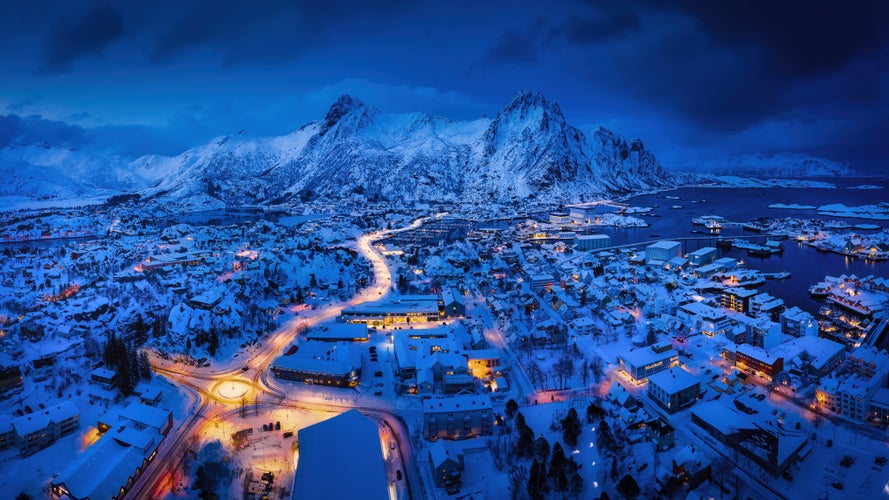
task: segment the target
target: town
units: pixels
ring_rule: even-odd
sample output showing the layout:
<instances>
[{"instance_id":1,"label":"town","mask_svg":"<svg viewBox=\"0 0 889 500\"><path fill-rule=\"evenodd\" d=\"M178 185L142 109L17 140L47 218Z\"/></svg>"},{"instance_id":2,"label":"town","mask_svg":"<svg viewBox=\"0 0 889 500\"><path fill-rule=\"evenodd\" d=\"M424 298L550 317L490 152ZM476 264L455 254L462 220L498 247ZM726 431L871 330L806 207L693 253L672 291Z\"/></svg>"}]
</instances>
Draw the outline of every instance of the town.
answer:
<instances>
[{"instance_id":1,"label":"town","mask_svg":"<svg viewBox=\"0 0 889 500\"><path fill-rule=\"evenodd\" d=\"M21 485L20 498L192 497L245 498L460 498L637 497L778 498L875 497L887 491L885 432L889 419L889 318L885 317L889 285L878 266L871 275L820 275L807 291L819 306L813 311L759 288L767 281L787 279L789 273L760 271L755 262L795 248L835 252L879 266L889 250L889 234L879 229L800 218L777 218L732 222L717 216L685 218L686 233L617 244L606 230L637 230L664 211L610 199L591 203L510 211L496 219L447 204L399 211L383 204L348 213L320 201L277 211L254 209L176 215L150 211L133 202L83 208L12 211L0 215L3 254L0 347L0 456L5 484Z\"/></svg>"}]
</instances>

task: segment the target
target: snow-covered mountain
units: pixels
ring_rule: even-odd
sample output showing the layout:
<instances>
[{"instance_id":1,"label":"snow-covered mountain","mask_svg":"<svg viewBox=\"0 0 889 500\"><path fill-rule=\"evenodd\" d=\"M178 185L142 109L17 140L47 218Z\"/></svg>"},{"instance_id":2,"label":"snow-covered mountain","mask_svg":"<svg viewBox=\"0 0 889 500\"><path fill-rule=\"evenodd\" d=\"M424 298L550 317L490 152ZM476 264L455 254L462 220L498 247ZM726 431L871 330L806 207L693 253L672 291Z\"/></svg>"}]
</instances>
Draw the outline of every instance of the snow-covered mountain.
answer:
<instances>
[{"instance_id":1,"label":"snow-covered mountain","mask_svg":"<svg viewBox=\"0 0 889 500\"><path fill-rule=\"evenodd\" d=\"M142 169L153 165L178 174L167 178L145 194L179 197L208 194L231 205L276 202L296 197L309 198L320 196L331 198L357 193L372 199L458 201L505 201L529 197L570 201L594 194L622 192L670 185L670 176L639 140L627 141L609 130L598 129L589 140L580 130L568 125L558 105L535 93L521 92L494 118L460 122L423 114L384 114L353 97L343 95L331 107L324 119L306 124L291 135L256 140L240 136L222 138L172 158L155 158L141 163Z\"/></svg>"},{"instance_id":2,"label":"snow-covered mountain","mask_svg":"<svg viewBox=\"0 0 889 500\"><path fill-rule=\"evenodd\" d=\"M508 201L532 198L564 202L579 201L592 195L620 193L675 185L672 178L638 139L629 141L602 127L589 136L568 124L558 105L536 93L520 92L492 119L458 121L422 114L385 114L350 96L339 97L322 120L311 122L286 136L257 138L242 133L217 139L173 157L150 155L125 164L118 158L91 157L75 151L59 161L24 162L56 170L62 187L41 186L38 177L16 162L14 155L0 157L9 175L29 178L26 182L7 194L40 193L45 197L83 196L89 190L137 191L145 198L170 203L199 200L205 206L280 203L295 199L334 199L354 194L396 201Z\"/></svg>"},{"instance_id":3,"label":"snow-covered mountain","mask_svg":"<svg viewBox=\"0 0 889 500\"><path fill-rule=\"evenodd\" d=\"M122 191L130 191L150 186L158 180L150 176L144 177L131 169L128 161L121 157L96 155L73 148L41 142L28 144L10 143L0 146L0 175L4 182L0 183L0 196L16 196L34 199L67 199L105 193L113 194Z\"/></svg>"},{"instance_id":4,"label":"snow-covered mountain","mask_svg":"<svg viewBox=\"0 0 889 500\"><path fill-rule=\"evenodd\" d=\"M677 170L692 172L701 174L730 175L744 177L777 177L784 178L838 176L854 175L855 173L848 165L821 158L798 154L787 154L769 155L747 155L731 157L726 159L704 162L698 162L687 166L677 167Z\"/></svg>"}]
</instances>

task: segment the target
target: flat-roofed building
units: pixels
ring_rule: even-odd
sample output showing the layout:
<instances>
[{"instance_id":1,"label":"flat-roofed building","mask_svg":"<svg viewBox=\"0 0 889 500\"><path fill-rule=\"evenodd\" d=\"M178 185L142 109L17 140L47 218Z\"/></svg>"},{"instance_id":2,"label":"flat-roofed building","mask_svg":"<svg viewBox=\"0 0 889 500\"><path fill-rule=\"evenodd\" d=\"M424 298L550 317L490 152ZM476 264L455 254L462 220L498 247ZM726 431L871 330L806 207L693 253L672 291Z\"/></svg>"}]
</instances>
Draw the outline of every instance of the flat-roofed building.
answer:
<instances>
[{"instance_id":1,"label":"flat-roofed building","mask_svg":"<svg viewBox=\"0 0 889 500\"><path fill-rule=\"evenodd\" d=\"M490 397L481 395L468 394L444 398L431 398L423 401L424 421L424 435L428 440L445 439L460 439L475 436L492 434L493 424L492 402Z\"/></svg>"},{"instance_id":2,"label":"flat-roofed building","mask_svg":"<svg viewBox=\"0 0 889 500\"><path fill-rule=\"evenodd\" d=\"M691 302L680 306L677 316L688 324L695 325L700 325L700 332L708 336L712 336L726 333L731 326L731 320L722 310L709 306L701 302Z\"/></svg>"},{"instance_id":3,"label":"flat-roofed building","mask_svg":"<svg viewBox=\"0 0 889 500\"><path fill-rule=\"evenodd\" d=\"M752 298L760 292L751 289L740 287L733 287L722 290L721 303L722 307L744 314L746 314L751 310L750 303Z\"/></svg>"},{"instance_id":4,"label":"flat-roofed building","mask_svg":"<svg viewBox=\"0 0 889 500\"><path fill-rule=\"evenodd\" d=\"M649 376L679 365L678 352L668 343L663 343L649 347L633 350L623 354L619 357L621 369L625 371L635 382L640 383L645 382Z\"/></svg>"},{"instance_id":5,"label":"flat-roofed building","mask_svg":"<svg viewBox=\"0 0 889 500\"><path fill-rule=\"evenodd\" d=\"M172 427L172 412L166 409L146 405L139 402L132 402L120 412L119 420L134 428L139 430L149 428L161 435L166 435Z\"/></svg>"},{"instance_id":6,"label":"flat-roofed building","mask_svg":"<svg viewBox=\"0 0 889 500\"><path fill-rule=\"evenodd\" d=\"M734 350L728 349L724 351L724 357L734 362L736 366L741 369L751 370L759 373L770 380L771 380L784 369L784 360L782 356L770 354L766 349L748 344L739 344Z\"/></svg>"},{"instance_id":7,"label":"flat-roofed building","mask_svg":"<svg viewBox=\"0 0 889 500\"><path fill-rule=\"evenodd\" d=\"M537 292L551 288L555 284L555 280L552 274L541 273L529 275L528 279L529 285L532 291Z\"/></svg>"},{"instance_id":8,"label":"flat-roofed building","mask_svg":"<svg viewBox=\"0 0 889 500\"><path fill-rule=\"evenodd\" d=\"M72 401L64 401L57 404L50 405L45 409L21 416L13 418L11 424L15 434L15 443L21 455L28 456L48 446L61 437L71 433L80 428L79 411Z\"/></svg>"},{"instance_id":9,"label":"flat-roofed building","mask_svg":"<svg viewBox=\"0 0 889 500\"><path fill-rule=\"evenodd\" d=\"M688 254L688 259L691 264L695 266L701 266L711 264L716 260L717 254L717 249L713 247L703 247Z\"/></svg>"},{"instance_id":10,"label":"flat-roofed building","mask_svg":"<svg viewBox=\"0 0 889 500\"><path fill-rule=\"evenodd\" d=\"M356 352L350 348L348 343L341 342L333 344L329 342L306 341L295 354L281 356L276 359L272 367L272 371L277 378L304 382L312 384L327 385L342 387L353 387L358 385L361 371L359 359Z\"/></svg>"},{"instance_id":11,"label":"flat-roofed building","mask_svg":"<svg viewBox=\"0 0 889 500\"><path fill-rule=\"evenodd\" d=\"M90 375L90 379L99 386L104 389L109 390L117 384L117 374L115 371L105 368L100 367L92 371Z\"/></svg>"},{"instance_id":12,"label":"flat-roofed building","mask_svg":"<svg viewBox=\"0 0 889 500\"><path fill-rule=\"evenodd\" d=\"M800 460L812 450L806 446L810 429L801 429L797 430L786 425L782 426L768 411L760 411L753 414L741 411L738 407L726 402L724 397L722 401L714 401L696 405L692 410L692 421L716 439L752 460L777 478L794 463Z\"/></svg>"},{"instance_id":13,"label":"flat-roofed building","mask_svg":"<svg viewBox=\"0 0 889 500\"><path fill-rule=\"evenodd\" d=\"M783 334L796 337L811 336L818 337L819 326L817 321L813 315L803 310L796 306L794 306L782 312L779 318Z\"/></svg>"},{"instance_id":14,"label":"flat-roofed building","mask_svg":"<svg viewBox=\"0 0 889 500\"><path fill-rule=\"evenodd\" d=\"M310 328L305 337L309 340L314 340L328 342L365 342L369 340L369 333L367 325L363 323L350 323L332 322Z\"/></svg>"},{"instance_id":15,"label":"flat-roofed building","mask_svg":"<svg viewBox=\"0 0 889 500\"><path fill-rule=\"evenodd\" d=\"M380 433L377 424L353 408L342 414L302 429L298 430L299 456L291 499L295 500L316 499L351 499L386 500L390 499L386 475L386 465L382 454Z\"/></svg>"},{"instance_id":16,"label":"flat-roofed building","mask_svg":"<svg viewBox=\"0 0 889 500\"><path fill-rule=\"evenodd\" d=\"M409 323L422 323L440 321L444 316L443 305L437 295L419 295L417 296L405 296L389 301L369 302L343 309L340 320L350 323L364 323L370 325L387 325Z\"/></svg>"},{"instance_id":17,"label":"flat-roofed building","mask_svg":"<svg viewBox=\"0 0 889 500\"><path fill-rule=\"evenodd\" d=\"M648 389L649 398L667 411L673 413L694 402L701 392L700 380L695 376L680 367L675 367L650 376L648 380L649 384Z\"/></svg>"},{"instance_id":18,"label":"flat-roofed building","mask_svg":"<svg viewBox=\"0 0 889 500\"><path fill-rule=\"evenodd\" d=\"M663 265L671 259L675 257L681 257L681 243L676 241L666 240L661 240L646 247L646 264L655 265Z\"/></svg>"},{"instance_id":19,"label":"flat-roofed building","mask_svg":"<svg viewBox=\"0 0 889 500\"><path fill-rule=\"evenodd\" d=\"M601 234L592 234L590 235L574 235L573 240L574 246L576 250L585 251L597 250L611 246L611 239L609 235Z\"/></svg>"}]
</instances>

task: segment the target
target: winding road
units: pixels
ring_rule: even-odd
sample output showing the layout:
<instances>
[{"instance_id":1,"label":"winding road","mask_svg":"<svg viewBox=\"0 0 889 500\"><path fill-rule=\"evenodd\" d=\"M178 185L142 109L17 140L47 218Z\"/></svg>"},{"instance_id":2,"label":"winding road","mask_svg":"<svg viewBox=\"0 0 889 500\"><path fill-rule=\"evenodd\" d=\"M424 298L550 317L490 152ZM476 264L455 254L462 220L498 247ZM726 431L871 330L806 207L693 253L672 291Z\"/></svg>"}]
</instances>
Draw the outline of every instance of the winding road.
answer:
<instances>
[{"instance_id":1,"label":"winding road","mask_svg":"<svg viewBox=\"0 0 889 500\"><path fill-rule=\"evenodd\" d=\"M265 378L269 367L284 348L291 344L298 334L319 323L335 318L345 308L386 297L391 289L392 275L384 259L374 248L374 243L392 234L416 229L431 218L440 218L443 214L430 217L421 218L402 228L365 234L355 242L355 247L371 264L374 274L373 284L349 300L330 304L323 308L304 312L267 336L263 344L246 362L247 370L243 369L245 357L235 357L227 362L206 367L185 367L156 358L152 360L152 370L193 395L196 400L179 426L172 429L160 447L157 455L127 494L128 498L158 498L168 491L173 482L173 473L194 444L201 430L218 419L236 415L246 400L262 408L283 408L338 413L354 408L376 421L391 434L406 477L408 498L425 498L424 487L412 453L410 435L404 420L385 400L361 398L349 403L303 401L273 387ZM231 392L222 391L224 384L230 384Z\"/></svg>"}]
</instances>

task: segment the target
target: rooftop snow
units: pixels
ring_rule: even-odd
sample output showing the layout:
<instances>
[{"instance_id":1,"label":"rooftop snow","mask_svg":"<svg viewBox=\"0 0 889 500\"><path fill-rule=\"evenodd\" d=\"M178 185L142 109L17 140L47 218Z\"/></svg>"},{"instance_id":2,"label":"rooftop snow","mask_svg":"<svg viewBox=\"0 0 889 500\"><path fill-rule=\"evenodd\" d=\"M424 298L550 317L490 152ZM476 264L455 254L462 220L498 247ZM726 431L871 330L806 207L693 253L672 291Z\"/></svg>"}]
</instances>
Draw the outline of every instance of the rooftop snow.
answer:
<instances>
[{"instance_id":1,"label":"rooftop snow","mask_svg":"<svg viewBox=\"0 0 889 500\"><path fill-rule=\"evenodd\" d=\"M298 431L300 453L292 495L292 499L353 498L388 500L389 499L385 467L382 456L378 426L355 409Z\"/></svg>"}]
</instances>

